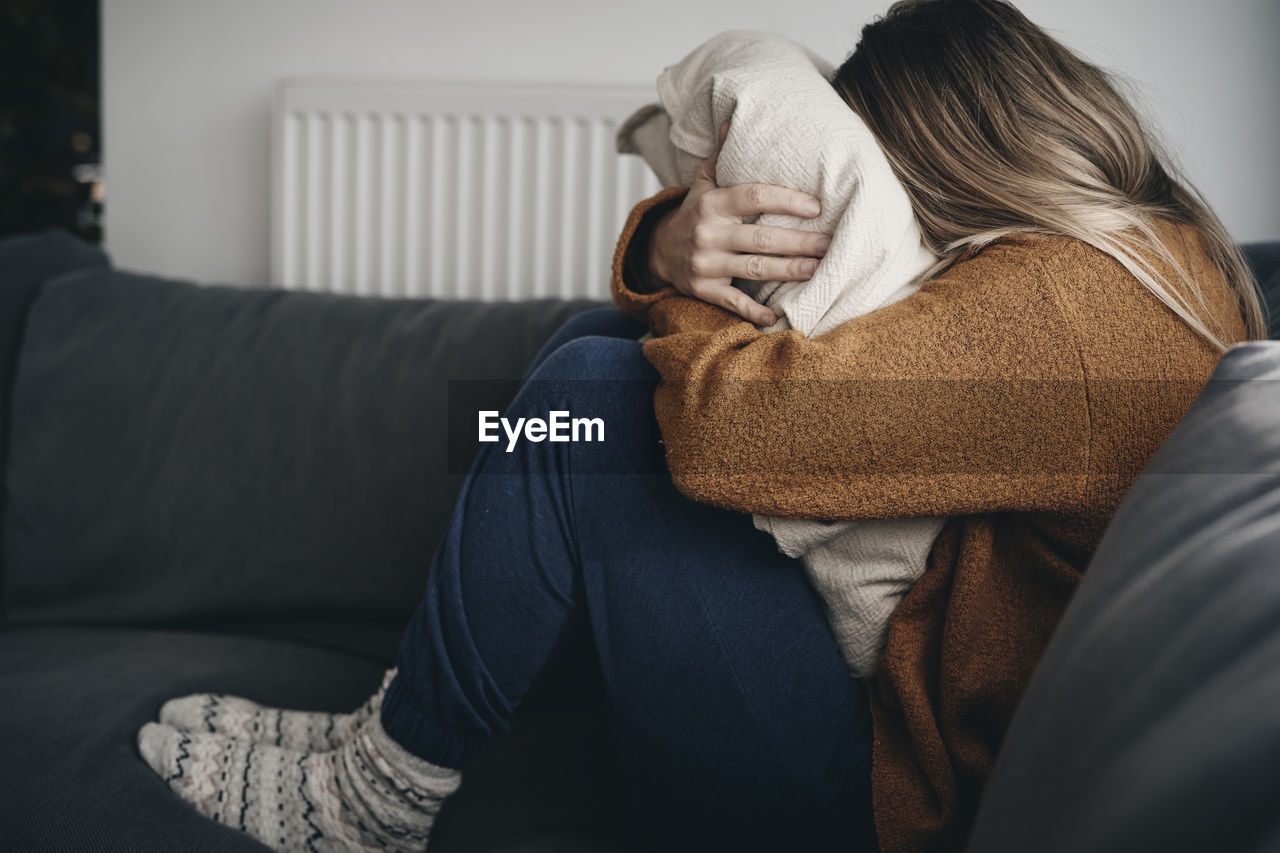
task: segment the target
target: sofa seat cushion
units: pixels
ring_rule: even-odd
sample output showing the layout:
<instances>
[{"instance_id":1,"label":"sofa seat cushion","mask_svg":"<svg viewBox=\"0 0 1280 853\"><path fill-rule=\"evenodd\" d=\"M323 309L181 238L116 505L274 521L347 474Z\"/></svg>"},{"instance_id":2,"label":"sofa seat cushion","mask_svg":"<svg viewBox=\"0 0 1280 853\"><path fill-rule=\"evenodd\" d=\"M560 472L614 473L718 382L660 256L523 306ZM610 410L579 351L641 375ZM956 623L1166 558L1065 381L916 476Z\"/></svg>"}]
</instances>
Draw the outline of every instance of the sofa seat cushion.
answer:
<instances>
[{"instance_id":1,"label":"sofa seat cushion","mask_svg":"<svg viewBox=\"0 0 1280 853\"><path fill-rule=\"evenodd\" d=\"M352 710L378 686L386 664L379 660L278 639L190 632L84 628L34 627L0 631L0 847L7 850L127 851L163 853L261 851L267 849L243 833L202 818L168 789L136 753L135 734L167 698L202 691L244 695L270 705L334 711ZM600 716L546 713L519 719L510 735L496 740L468 768L463 787L441 813L431 852L531 853L540 850L604 851L610 848L599 839L601 825L612 823L606 785L601 785L603 725Z\"/></svg>"}]
</instances>

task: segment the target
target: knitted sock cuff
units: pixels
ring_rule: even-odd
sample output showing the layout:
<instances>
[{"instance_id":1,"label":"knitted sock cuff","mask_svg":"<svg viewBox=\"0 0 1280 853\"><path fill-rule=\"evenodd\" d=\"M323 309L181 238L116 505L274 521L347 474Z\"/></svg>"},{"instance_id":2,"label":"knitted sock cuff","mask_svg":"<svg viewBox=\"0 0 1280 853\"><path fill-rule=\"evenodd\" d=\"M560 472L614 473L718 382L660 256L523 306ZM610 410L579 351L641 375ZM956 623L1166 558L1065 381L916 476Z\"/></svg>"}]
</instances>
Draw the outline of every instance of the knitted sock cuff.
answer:
<instances>
[{"instance_id":1,"label":"knitted sock cuff","mask_svg":"<svg viewBox=\"0 0 1280 853\"><path fill-rule=\"evenodd\" d=\"M462 731L437 724L426 716L402 678L395 678L389 685L380 712L377 716L378 728L399 747L420 761L427 760L435 767L462 769L489 739L489 733Z\"/></svg>"},{"instance_id":2,"label":"knitted sock cuff","mask_svg":"<svg viewBox=\"0 0 1280 853\"><path fill-rule=\"evenodd\" d=\"M459 772L455 769L446 768L432 763L410 752L384 730L379 714L375 714L365 725L364 733L368 735L373 747L406 781L415 787L447 795L458 783ZM449 791L441 791L442 787L449 787Z\"/></svg>"}]
</instances>

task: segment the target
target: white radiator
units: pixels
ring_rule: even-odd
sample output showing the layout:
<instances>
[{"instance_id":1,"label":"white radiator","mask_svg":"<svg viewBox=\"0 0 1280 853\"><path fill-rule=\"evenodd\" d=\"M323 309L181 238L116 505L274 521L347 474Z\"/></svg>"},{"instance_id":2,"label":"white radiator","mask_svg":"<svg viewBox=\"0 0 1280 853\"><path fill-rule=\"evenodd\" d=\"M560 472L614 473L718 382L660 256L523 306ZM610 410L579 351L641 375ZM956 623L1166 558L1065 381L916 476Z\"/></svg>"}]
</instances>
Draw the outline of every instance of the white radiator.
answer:
<instances>
[{"instance_id":1,"label":"white radiator","mask_svg":"<svg viewBox=\"0 0 1280 853\"><path fill-rule=\"evenodd\" d=\"M272 209L272 283L283 287L370 295L510 299L549 296L606 297L613 245L631 205L660 187L640 158L615 153L615 129L634 109L655 98L648 87L324 82L289 82L278 89L273 118Z\"/></svg>"}]
</instances>

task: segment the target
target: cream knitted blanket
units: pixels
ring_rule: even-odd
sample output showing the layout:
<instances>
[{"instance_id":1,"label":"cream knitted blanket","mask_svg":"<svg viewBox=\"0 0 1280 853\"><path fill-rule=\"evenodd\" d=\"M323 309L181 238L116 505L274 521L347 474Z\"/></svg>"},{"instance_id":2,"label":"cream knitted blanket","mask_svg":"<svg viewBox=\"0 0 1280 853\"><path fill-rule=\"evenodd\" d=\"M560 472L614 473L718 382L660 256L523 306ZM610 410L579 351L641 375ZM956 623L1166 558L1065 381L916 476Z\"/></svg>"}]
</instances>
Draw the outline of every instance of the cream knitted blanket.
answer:
<instances>
[{"instance_id":1,"label":"cream knitted blanket","mask_svg":"<svg viewBox=\"0 0 1280 853\"><path fill-rule=\"evenodd\" d=\"M793 41L766 33L733 30L711 39L662 73L657 84L660 103L638 111L618 132L618 150L643 155L665 185L688 185L700 163L713 152L722 122L732 122L716 167L720 186L760 182L800 189L821 199L822 215L812 220L776 215L760 216L759 223L831 233L832 245L809 282L734 282L777 313L781 320L767 331L795 328L811 338L915 292L935 258L924 245L907 196L865 123L843 102L830 83L832 67ZM801 558L811 582L823 600L830 625L852 675L871 676L883 650L892 611L924 569L927 556L945 519L932 518L827 522L756 516L754 525L772 535L782 553Z\"/></svg>"}]
</instances>

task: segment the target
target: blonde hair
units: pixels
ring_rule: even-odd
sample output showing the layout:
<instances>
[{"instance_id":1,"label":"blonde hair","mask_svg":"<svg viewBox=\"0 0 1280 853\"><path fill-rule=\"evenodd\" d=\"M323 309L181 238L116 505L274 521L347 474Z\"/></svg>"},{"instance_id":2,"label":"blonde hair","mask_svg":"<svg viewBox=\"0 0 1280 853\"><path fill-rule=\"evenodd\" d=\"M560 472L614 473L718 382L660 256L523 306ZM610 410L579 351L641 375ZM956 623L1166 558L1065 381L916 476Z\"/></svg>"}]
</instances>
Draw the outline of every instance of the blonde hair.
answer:
<instances>
[{"instance_id":1,"label":"blonde hair","mask_svg":"<svg viewBox=\"0 0 1280 853\"><path fill-rule=\"evenodd\" d=\"M965 253L1012 234L1044 234L1077 238L1114 257L1168 307L1219 349L1225 350L1230 334L1207 306L1203 290L1154 231L1161 220L1196 228L1207 256L1231 287L1250 338L1266 338L1266 319L1251 272L1218 218L1189 183L1179 179L1109 75L1050 37L1005 0L901 0L863 29L858 46L837 72L833 83L847 103L867 122L909 194L926 239L941 258L935 274ZM1172 287L1159 267L1172 271L1181 287Z\"/></svg>"}]
</instances>

